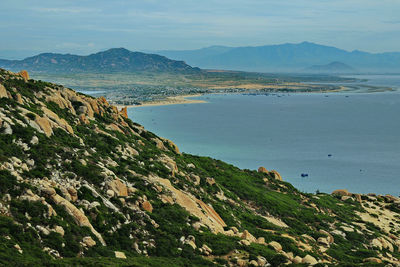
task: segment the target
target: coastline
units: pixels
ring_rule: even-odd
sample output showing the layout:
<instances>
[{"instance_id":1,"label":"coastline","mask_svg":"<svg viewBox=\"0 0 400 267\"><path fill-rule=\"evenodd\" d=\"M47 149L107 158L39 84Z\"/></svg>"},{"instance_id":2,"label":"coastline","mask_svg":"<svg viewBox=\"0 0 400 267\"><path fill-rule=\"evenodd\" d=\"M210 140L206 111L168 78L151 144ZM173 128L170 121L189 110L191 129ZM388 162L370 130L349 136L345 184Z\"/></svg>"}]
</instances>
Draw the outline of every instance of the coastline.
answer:
<instances>
[{"instance_id":1,"label":"coastline","mask_svg":"<svg viewBox=\"0 0 400 267\"><path fill-rule=\"evenodd\" d=\"M202 96L201 95L203 94L195 94L191 95L186 95L170 96L163 100L156 101L146 102L140 105L113 105L120 109L125 107L129 108L133 108L151 106L163 106L168 105L189 104L194 104L207 103L207 101L201 100L188 99L186 98Z\"/></svg>"}]
</instances>

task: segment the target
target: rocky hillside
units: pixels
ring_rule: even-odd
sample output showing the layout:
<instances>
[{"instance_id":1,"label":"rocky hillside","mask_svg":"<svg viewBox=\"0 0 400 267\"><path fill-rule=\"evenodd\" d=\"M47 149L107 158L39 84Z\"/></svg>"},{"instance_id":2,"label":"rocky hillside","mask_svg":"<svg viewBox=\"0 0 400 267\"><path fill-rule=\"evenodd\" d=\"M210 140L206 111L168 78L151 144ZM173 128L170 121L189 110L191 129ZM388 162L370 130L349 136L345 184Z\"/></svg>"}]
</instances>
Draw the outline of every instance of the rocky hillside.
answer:
<instances>
[{"instance_id":1,"label":"rocky hillside","mask_svg":"<svg viewBox=\"0 0 400 267\"><path fill-rule=\"evenodd\" d=\"M26 69L32 71L51 73L64 73L87 72L108 72L132 72L140 71L163 72L181 72L185 73L192 72L200 72L199 68L193 68L182 61L172 60L160 55L137 52L133 52L123 48L116 48L86 56L82 56L67 54L44 53L21 60L0 60L0 67L7 68L13 70Z\"/></svg>"},{"instance_id":2,"label":"rocky hillside","mask_svg":"<svg viewBox=\"0 0 400 267\"><path fill-rule=\"evenodd\" d=\"M262 167L257 171L243 170L217 160L181 153L173 142L159 137L127 118L126 109L119 110L102 98L95 99L59 85L30 79L27 72L15 73L0 69L0 265L48 265L67 266L88 265L109 266L276 266L288 264L299 266L317 265L362 266L370 265L395 266L400 265L400 200L392 196L361 195L339 190L331 194L306 194L298 191L275 171L269 171Z\"/></svg>"}]
</instances>

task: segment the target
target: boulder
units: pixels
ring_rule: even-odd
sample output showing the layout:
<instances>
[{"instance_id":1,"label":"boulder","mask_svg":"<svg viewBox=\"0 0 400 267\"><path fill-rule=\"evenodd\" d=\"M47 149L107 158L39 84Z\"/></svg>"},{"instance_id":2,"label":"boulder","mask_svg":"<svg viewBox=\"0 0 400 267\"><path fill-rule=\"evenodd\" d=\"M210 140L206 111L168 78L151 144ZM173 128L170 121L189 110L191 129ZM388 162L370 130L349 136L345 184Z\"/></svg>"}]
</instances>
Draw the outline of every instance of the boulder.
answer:
<instances>
[{"instance_id":1,"label":"boulder","mask_svg":"<svg viewBox=\"0 0 400 267\"><path fill-rule=\"evenodd\" d=\"M15 99L17 102L18 103L22 105L24 103L22 97L20 93L18 93L15 95Z\"/></svg>"},{"instance_id":2,"label":"boulder","mask_svg":"<svg viewBox=\"0 0 400 267\"><path fill-rule=\"evenodd\" d=\"M141 203L141 205L142 209L143 209L151 213L153 210L153 208L150 202L149 201L145 201Z\"/></svg>"},{"instance_id":3,"label":"boulder","mask_svg":"<svg viewBox=\"0 0 400 267\"><path fill-rule=\"evenodd\" d=\"M79 117L80 122L83 124L89 124L90 123L85 114L80 114Z\"/></svg>"},{"instance_id":4,"label":"boulder","mask_svg":"<svg viewBox=\"0 0 400 267\"><path fill-rule=\"evenodd\" d=\"M279 243L275 241L271 241L271 242L267 244L274 248L274 250L278 252L282 251L282 247Z\"/></svg>"},{"instance_id":5,"label":"boulder","mask_svg":"<svg viewBox=\"0 0 400 267\"><path fill-rule=\"evenodd\" d=\"M36 116L35 121L38 126L39 124L40 129L44 132L47 137L50 137L53 133L51 125L49 120L45 117Z\"/></svg>"},{"instance_id":6,"label":"boulder","mask_svg":"<svg viewBox=\"0 0 400 267\"><path fill-rule=\"evenodd\" d=\"M126 185L122 182L121 181L121 180L117 178L118 179L110 180L107 183L108 188L115 192L116 195L119 196L128 196L128 189Z\"/></svg>"},{"instance_id":7,"label":"boulder","mask_svg":"<svg viewBox=\"0 0 400 267\"><path fill-rule=\"evenodd\" d=\"M126 259L125 253L123 252L118 251L114 251L115 255L116 258L125 259Z\"/></svg>"},{"instance_id":8,"label":"boulder","mask_svg":"<svg viewBox=\"0 0 400 267\"><path fill-rule=\"evenodd\" d=\"M212 186L213 185L215 184L215 179L213 178L207 177L206 180L207 183Z\"/></svg>"},{"instance_id":9,"label":"boulder","mask_svg":"<svg viewBox=\"0 0 400 267\"><path fill-rule=\"evenodd\" d=\"M71 201L74 202L78 200L77 190L74 188L73 187L69 187L67 190L69 194L71 197Z\"/></svg>"},{"instance_id":10,"label":"boulder","mask_svg":"<svg viewBox=\"0 0 400 267\"><path fill-rule=\"evenodd\" d=\"M328 232L322 229L320 229L319 232L323 234L327 235L327 238L326 238L329 243L330 244L334 243L334 237Z\"/></svg>"},{"instance_id":11,"label":"boulder","mask_svg":"<svg viewBox=\"0 0 400 267\"><path fill-rule=\"evenodd\" d=\"M281 181L283 181L282 177L281 176L277 171L273 170L272 169L269 173L270 176L274 179Z\"/></svg>"},{"instance_id":12,"label":"boulder","mask_svg":"<svg viewBox=\"0 0 400 267\"><path fill-rule=\"evenodd\" d=\"M310 255L306 255L302 260L302 264L303 263L311 265L314 265L318 263L318 262L315 258Z\"/></svg>"},{"instance_id":13,"label":"boulder","mask_svg":"<svg viewBox=\"0 0 400 267\"><path fill-rule=\"evenodd\" d=\"M96 245L96 242L91 238L93 237L87 236L83 238L82 242L88 246L88 247L92 247Z\"/></svg>"},{"instance_id":14,"label":"boulder","mask_svg":"<svg viewBox=\"0 0 400 267\"><path fill-rule=\"evenodd\" d=\"M250 233L246 230L244 230L242 236L241 234L241 238L249 241L250 242L256 242L256 238Z\"/></svg>"},{"instance_id":15,"label":"boulder","mask_svg":"<svg viewBox=\"0 0 400 267\"><path fill-rule=\"evenodd\" d=\"M7 91L3 85L1 83L0 85L0 98L7 97L8 97L7 92Z\"/></svg>"},{"instance_id":16,"label":"boulder","mask_svg":"<svg viewBox=\"0 0 400 267\"><path fill-rule=\"evenodd\" d=\"M25 82L27 82L30 78L28 72L26 70L22 70L18 73L23 79L24 77Z\"/></svg>"},{"instance_id":17,"label":"boulder","mask_svg":"<svg viewBox=\"0 0 400 267\"><path fill-rule=\"evenodd\" d=\"M244 239L240 241L241 244L246 246L250 246L251 243L247 240Z\"/></svg>"},{"instance_id":18,"label":"boulder","mask_svg":"<svg viewBox=\"0 0 400 267\"><path fill-rule=\"evenodd\" d=\"M381 242L376 238L374 239L370 242L370 246L374 248L379 248L377 249L382 250L383 247Z\"/></svg>"},{"instance_id":19,"label":"boulder","mask_svg":"<svg viewBox=\"0 0 400 267\"><path fill-rule=\"evenodd\" d=\"M259 244L265 244L265 238L264 237L260 237L256 239L258 240L256 242Z\"/></svg>"},{"instance_id":20,"label":"boulder","mask_svg":"<svg viewBox=\"0 0 400 267\"><path fill-rule=\"evenodd\" d=\"M330 244L328 240L328 238L323 237L319 237L317 240L317 242L321 245L325 247L329 247L329 243Z\"/></svg>"},{"instance_id":21,"label":"boulder","mask_svg":"<svg viewBox=\"0 0 400 267\"><path fill-rule=\"evenodd\" d=\"M346 196L350 196L353 194L349 193L349 191L345 189L339 189L337 190L336 190L331 193L333 195Z\"/></svg>"},{"instance_id":22,"label":"boulder","mask_svg":"<svg viewBox=\"0 0 400 267\"><path fill-rule=\"evenodd\" d=\"M363 263L364 262L379 263L378 264L382 263L382 260L378 258L372 257L367 258L363 259Z\"/></svg>"},{"instance_id":23,"label":"boulder","mask_svg":"<svg viewBox=\"0 0 400 267\"><path fill-rule=\"evenodd\" d=\"M128 118L127 109L127 107L124 107L124 109L123 107L119 113L125 118Z\"/></svg>"},{"instance_id":24,"label":"boulder","mask_svg":"<svg viewBox=\"0 0 400 267\"><path fill-rule=\"evenodd\" d=\"M264 173L268 174L269 173L267 169L266 168L261 166L261 167L258 168L258 172L260 173Z\"/></svg>"},{"instance_id":25,"label":"boulder","mask_svg":"<svg viewBox=\"0 0 400 267\"><path fill-rule=\"evenodd\" d=\"M292 262L295 264L299 264L302 263L302 258L300 256L296 256L296 258L295 256Z\"/></svg>"},{"instance_id":26,"label":"boulder","mask_svg":"<svg viewBox=\"0 0 400 267\"><path fill-rule=\"evenodd\" d=\"M65 232L63 228L64 227L59 226L55 226L53 230L57 233L58 233L62 236L64 236Z\"/></svg>"},{"instance_id":27,"label":"boulder","mask_svg":"<svg viewBox=\"0 0 400 267\"><path fill-rule=\"evenodd\" d=\"M112 190L108 189L106 192L106 194L110 197L114 197L115 196L115 192Z\"/></svg>"},{"instance_id":28,"label":"boulder","mask_svg":"<svg viewBox=\"0 0 400 267\"><path fill-rule=\"evenodd\" d=\"M257 261L253 260L252 259L249 263L250 266L259 266Z\"/></svg>"}]
</instances>

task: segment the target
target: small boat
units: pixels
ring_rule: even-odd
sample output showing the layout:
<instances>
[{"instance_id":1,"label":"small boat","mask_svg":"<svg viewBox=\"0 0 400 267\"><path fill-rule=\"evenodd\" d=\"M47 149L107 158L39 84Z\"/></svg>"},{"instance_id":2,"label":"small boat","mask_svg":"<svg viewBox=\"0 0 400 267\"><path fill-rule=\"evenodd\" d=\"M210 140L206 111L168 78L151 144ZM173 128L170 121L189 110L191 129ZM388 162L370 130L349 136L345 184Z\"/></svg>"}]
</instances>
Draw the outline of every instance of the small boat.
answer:
<instances>
[{"instance_id":1,"label":"small boat","mask_svg":"<svg viewBox=\"0 0 400 267\"><path fill-rule=\"evenodd\" d=\"M305 178L303 177L307 177L310 176L306 173L303 173L302 172L301 177Z\"/></svg>"}]
</instances>

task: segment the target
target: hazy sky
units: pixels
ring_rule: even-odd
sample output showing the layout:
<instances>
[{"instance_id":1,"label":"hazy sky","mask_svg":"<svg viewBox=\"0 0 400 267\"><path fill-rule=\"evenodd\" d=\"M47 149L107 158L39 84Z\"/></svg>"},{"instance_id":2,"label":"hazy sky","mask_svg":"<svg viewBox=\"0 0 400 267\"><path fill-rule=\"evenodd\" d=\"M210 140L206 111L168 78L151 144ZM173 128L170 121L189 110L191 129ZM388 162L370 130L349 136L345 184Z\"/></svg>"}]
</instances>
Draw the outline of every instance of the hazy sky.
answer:
<instances>
[{"instance_id":1,"label":"hazy sky","mask_svg":"<svg viewBox=\"0 0 400 267\"><path fill-rule=\"evenodd\" d=\"M56 52L86 54L113 47L123 47L134 50L192 49L213 45L240 46L250 46L308 41L334 46L348 50L358 49L372 52L393 51L400 51L400 0L226 0L70 0L0 0L0 57L19 57L41 52Z\"/></svg>"}]
</instances>

